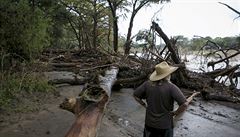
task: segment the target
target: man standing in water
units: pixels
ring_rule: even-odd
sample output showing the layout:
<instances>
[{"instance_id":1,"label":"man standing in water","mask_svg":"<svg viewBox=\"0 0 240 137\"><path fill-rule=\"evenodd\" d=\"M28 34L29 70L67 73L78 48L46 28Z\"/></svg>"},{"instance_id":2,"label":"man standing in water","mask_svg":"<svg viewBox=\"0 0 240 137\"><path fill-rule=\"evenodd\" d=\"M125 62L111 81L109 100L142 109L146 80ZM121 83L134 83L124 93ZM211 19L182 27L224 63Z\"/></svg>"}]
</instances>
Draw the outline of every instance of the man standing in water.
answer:
<instances>
[{"instance_id":1,"label":"man standing in water","mask_svg":"<svg viewBox=\"0 0 240 137\"><path fill-rule=\"evenodd\" d=\"M174 84L170 82L171 73L172 73L178 69L178 67L175 67L168 65L168 63L164 61L159 64L155 66L155 70L151 75L148 81L145 82L141 85L135 90L133 95L136 100L137 101L146 108L145 124L144 133L144 137L173 137L173 116L175 116L186 110L187 107L189 103L183 94L178 87ZM174 105L174 101L176 101L177 102L179 106L177 110L173 112ZM142 100L145 99L146 103Z\"/></svg>"}]
</instances>

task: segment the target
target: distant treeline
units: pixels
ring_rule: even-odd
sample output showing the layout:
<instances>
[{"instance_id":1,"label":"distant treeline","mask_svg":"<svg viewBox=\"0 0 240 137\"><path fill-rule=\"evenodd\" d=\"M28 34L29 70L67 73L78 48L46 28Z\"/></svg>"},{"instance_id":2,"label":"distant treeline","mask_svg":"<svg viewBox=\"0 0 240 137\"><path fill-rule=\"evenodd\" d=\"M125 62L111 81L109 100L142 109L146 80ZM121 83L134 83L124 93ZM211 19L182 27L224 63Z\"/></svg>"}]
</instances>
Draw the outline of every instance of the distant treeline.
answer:
<instances>
[{"instance_id":1,"label":"distant treeline","mask_svg":"<svg viewBox=\"0 0 240 137\"><path fill-rule=\"evenodd\" d=\"M227 37L221 38L223 37L218 37L214 38L208 37L195 36L191 39L188 38L181 35L172 37L172 39L177 40L176 45L179 49L190 51L188 50L194 51L201 50L204 46L204 49L218 48L225 49L239 49L240 47L240 34L237 36ZM137 48L146 47L154 45L159 48L164 47L165 44L162 39L160 44L158 43L160 42L155 39L160 39L159 36L157 36L155 32L147 30L140 30L136 36L136 42L134 43L134 47Z\"/></svg>"},{"instance_id":2,"label":"distant treeline","mask_svg":"<svg viewBox=\"0 0 240 137\"><path fill-rule=\"evenodd\" d=\"M177 46L179 46L184 49L194 50L200 50L203 46L206 49L208 49L220 47L223 49L232 48L240 48L240 36L230 37L223 37L225 38L218 37L214 38L208 37L198 37L190 39L187 38L182 36L178 36L178 39Z\"/></svg>"}]
</instances>

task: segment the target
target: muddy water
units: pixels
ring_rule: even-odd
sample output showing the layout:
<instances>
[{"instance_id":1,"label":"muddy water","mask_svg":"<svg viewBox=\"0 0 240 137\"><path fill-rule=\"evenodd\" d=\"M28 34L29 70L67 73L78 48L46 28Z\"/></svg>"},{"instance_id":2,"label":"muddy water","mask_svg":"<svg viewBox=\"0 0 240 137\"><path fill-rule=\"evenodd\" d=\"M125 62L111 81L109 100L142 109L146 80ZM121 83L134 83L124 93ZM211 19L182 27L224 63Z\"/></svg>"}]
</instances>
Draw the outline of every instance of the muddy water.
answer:
<instances>
[{"instance_id":1,"label":"muddy water","mask_svg":"<svg viewBox=\"0 0 240 137\"><path fill-rule=\"evenodd\" d=\"M213 102L205 102L198 98L194 101L192 103L182 117L176 122L174 131L175 137L240 137L240 110L235 109ZM145 109L137 103L131 96L133 91L132 89L123 89L113 93L110 101L108 105L107 110L103 119L103 124L101 125L99 137L141 137L144 125Z\"/></svg>"}]
</instances>

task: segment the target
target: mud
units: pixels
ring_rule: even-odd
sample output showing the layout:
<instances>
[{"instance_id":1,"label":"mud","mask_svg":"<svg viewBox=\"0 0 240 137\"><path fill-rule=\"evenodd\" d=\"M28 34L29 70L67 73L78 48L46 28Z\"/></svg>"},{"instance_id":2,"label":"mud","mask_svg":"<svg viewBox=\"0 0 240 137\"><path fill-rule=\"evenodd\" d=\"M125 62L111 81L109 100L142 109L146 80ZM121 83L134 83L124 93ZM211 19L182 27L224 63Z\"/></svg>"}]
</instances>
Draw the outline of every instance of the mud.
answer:
<instances>
[{"instance_id":1,"label":"mud","mask_svg":"<svg viewBox=\"0 0 240 137\"><path fill-rule=\"evenodd\" d=\"M45 104L44 109L37 113L27 114L23 114L17 123L12 125L8 125L7 127L1 129L0 132L0 137L63 137L71 126L71 125L75 119L74 115L70 112L63 110L59 108L59 105L65 97L73 97L78 95L82 88L82 86L61 86L56 89L60 92L60 97L54 99L51 104Z\"/></svg>"},{"instance_id":2,"label":"mud","mask_svg":"<svg viewBox=\"0 0 240 137\"><path fill-rule=\"evenodd\" d=\"M200 98L196 98L191 104L185 114L176 123L174 131L175 137L239 137L240 133L240 113L239 104L235 104L234 103L235 108L229 107L233 104L228 104L228 106L215 102L203 102ZM43 110L37 113L23 115L24 119L15 124L5 127L0 130L0 137L63 137L66 133L75 119L73 114L64 110L61 110L58 106L65 97L73 97L78 95L81 90L82 86L60 86L58 89L61 96L55 100L52 104L46 104ZM145 109L134 100L132 96L133 89L122 89L119 91L113 91L107 107L98 133L98 137L141 137L142 135L144 125Z\"/></svg>"},{"instance_id":3,"label":"mud","mask_svg":"<svg viewBox=\"0 0 240 137\"><path fill-rule=\"evenodd\" d=\"M186 111L182 117L175 122L175 127L174 131L175 137L229 137L239 137L240 133L240 109L236 109L232 108L222 105L216 102L207 102L203 101L199 98L196 98L191 104ZM140 105L135 102L131 95L133 91L132 89L123 89L113 93L106 112L100 131L100 137L106 137L110 136L119 137L141 137L143 132L144 124L145 109ZM231 105L236 105L235 103ZM113 131L115 131L113 135Z\"/></svg>"}]
</instances>

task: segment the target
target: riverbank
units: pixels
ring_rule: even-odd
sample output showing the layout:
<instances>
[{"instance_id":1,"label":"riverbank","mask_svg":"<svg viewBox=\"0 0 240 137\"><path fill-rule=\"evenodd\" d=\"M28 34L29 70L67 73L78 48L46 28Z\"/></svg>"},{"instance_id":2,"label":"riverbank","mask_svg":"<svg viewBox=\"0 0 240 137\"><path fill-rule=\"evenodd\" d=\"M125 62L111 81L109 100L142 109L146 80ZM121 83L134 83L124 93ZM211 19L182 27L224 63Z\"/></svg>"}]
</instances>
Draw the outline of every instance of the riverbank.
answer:
<instances>
[{"instance_id":1,"label":"riverbank","mask_svg":"<svg viewBox=\"0 0 240 137\"><path fill-rule=\"evenodd\" d=\"M238 137L240 132L240 108L239 104L229 104L229 106L235 105L235 108L226 106L226 103L219 104L218 102L212 101L206 102L197 97L191 104L182 118L176 123L175 130L175 137L210 137L208 136L217 137ZM5 127L0 130L0 137L63 137L66 133L75 119L73 114L58 107L65 97L73 97L78 95L81 90L82 86L62 86L57 88L57 90L60 94L60 96L54 99L49 104L45 104L43 109L36 113L28 114L23 114L21 119L16 123ZM118 91L113 91L102 121L99 131L99 137L141 137L144 123L145 109L132 98L133 89L122 89Z\"/></svg>"}]
</instances>

